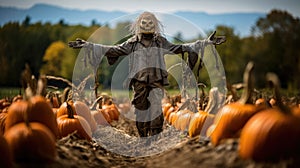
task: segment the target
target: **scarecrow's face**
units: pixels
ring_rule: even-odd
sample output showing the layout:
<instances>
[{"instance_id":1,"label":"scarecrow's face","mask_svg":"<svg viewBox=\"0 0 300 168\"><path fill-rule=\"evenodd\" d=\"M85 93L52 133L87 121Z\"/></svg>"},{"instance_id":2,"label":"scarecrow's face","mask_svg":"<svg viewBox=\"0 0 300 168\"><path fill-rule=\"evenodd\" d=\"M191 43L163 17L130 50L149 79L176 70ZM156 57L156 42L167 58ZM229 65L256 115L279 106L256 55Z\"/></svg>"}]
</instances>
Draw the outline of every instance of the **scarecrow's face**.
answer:
<instances>
[{"instance_id":1,"label":"scarecrow's face","mask_svg":"<svg viewBox=\"0 0 300 168\"><path fill-rule=\"evenodd\" d=\"M146 34L150 34L155 32L155 25L153 19L152 19L149 17L145 17L141 20L140 25L140 32Z\"/></svg>"}]
</instances>

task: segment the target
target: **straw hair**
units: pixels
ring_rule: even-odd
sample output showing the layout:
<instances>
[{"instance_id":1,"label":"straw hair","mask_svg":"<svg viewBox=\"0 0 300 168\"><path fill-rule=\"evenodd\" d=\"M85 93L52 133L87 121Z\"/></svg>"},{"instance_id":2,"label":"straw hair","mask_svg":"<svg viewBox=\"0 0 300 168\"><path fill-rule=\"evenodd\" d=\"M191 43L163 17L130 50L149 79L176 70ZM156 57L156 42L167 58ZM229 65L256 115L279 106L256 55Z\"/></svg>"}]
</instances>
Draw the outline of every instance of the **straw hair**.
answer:
<instances>
[{"instance_id":1,"label":"straw hair","mask_svg":"<svg viewBox=\"0 0 300 168\"><path fill-rule=\"evenodd\" d=\"M161 23L156 17L153 13L149 12L144 12L138 16L135 22L131 25L130 32L135 35L137 35L141 33L140 28L140 23L143 18L149 18L154 22L155 28L155 32L153 32L157 35L160 35L161 32L163 27Z\"/></svg>"}]
</instances>

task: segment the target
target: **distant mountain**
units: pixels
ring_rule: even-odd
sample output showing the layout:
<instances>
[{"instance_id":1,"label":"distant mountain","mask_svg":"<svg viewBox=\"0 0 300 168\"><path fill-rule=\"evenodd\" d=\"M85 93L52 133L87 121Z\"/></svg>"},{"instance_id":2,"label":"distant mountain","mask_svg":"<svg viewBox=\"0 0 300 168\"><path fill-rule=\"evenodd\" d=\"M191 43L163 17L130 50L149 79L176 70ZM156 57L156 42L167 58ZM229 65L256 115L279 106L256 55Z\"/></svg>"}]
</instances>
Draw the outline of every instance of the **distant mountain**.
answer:
<instances>
[{"instance_id":1,"label":"distant mountain","mask_svg":"<svg viewBox=\"0 0 300 168\"><path fill-rule=\"evenodd\" d=\"M31 20L31 24L39 21L44 22L57 23L61 20L68 24L76 24L91 25L92 19L101 24L105 24L111 21L111 20L128 14L128 13L120 11L114 11L110 12L98 10L75 10L49 5L42 4L38 4L28 9L22 9L7 7L0 7L0 24L1 26L8 22L22 22L26 16L30 16ZM238 34L242 36L246 36L250 34L250 30L252 26L254 26L258 18L266 16L264 13L243 13L221 14L209 14L201 12L195 12L180 11L178 12L172 13L187 20L199 27L205 31L214 29L218 25L224 25L233 27Z\"/></svg>"},{"instance_id":2,"label":"distant mountain","mask_svg":"<svg viewBox=\"0 0 300 168\"><path fill-rule=\"evenodd\" d=\"M62 19L68 24L77 24L90 25L92 20L95 19L100 23L104 23L112 19L122 16L126 14L125 12L115 11L111 12L92 10L88 10L84 11L80 10L75 10L49 5L42 4L38 4L28 9L21 9L5 7L0 7L0 26L8 22L13 21L22 22L26 16L30 16L32 23L40 21L44 23L47 22L54 23L58 23Z\"/></svg>"}]
</instances>

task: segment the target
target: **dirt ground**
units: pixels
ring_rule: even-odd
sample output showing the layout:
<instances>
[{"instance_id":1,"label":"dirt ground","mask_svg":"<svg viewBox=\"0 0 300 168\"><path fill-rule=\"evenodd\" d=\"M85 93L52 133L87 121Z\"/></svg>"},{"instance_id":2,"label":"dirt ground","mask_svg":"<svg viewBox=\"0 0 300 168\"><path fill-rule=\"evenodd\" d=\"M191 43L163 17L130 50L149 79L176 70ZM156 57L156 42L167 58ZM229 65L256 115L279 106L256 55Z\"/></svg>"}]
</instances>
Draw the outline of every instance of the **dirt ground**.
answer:
<instances>
[{"instance_id":1,"label":"dirt ground","mask_svg":"<svg viewBox=\"0 0 300 168\"><path fill-rule=\"evenodd\" d=\"M192 168L196 167L211 168L219 167L222 168L226 167L235 168L275 168L300 167L300 157L281 160L273 162L268 162L258 163L253 161L240 159L237 153L238 143L238 139L231 139L215 148L210 144L209 139L189 138L186 133L177 131L173 127L166 125L163 133L155 139L145 140L139 138L134 123L120 118L118 122L114 122L112 126L100 127L94 134L93 141L81 140L74 134L70 134L69 136L59 140L57 144L58 157L56 163L44 165L17 165L17 167L45 167L54 168L58 167L67 168L107 168L136 167L140 168L144 167L159 168L169 167L178 168L185 167Z\"/></svg>"}]
</instances>

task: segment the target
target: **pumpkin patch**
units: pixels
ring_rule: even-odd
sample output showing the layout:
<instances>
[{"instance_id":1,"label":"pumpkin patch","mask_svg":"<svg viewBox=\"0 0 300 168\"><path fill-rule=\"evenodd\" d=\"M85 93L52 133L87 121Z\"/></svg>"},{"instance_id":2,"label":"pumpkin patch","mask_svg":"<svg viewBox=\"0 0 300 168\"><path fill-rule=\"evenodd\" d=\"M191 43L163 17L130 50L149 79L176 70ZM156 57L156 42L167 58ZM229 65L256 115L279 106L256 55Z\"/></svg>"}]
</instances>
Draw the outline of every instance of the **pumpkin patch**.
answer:
<instances>
[{"instance_id":1,"label":"pumpkin patch","mask_svg":"<svg viewBox=\"0 0 300 168\"><path fill-rule=\"evenodd\" d=\"M195 159L212 157L214 161L220 160L224 163L231 162L232 167L264 165L264 161L271 161L270 165L276 165L278 160L285 159L290 160L300 155L300 147L298 143L300 139L300 113L298 99L282 99L277 90L273 95L265 96L250 94L255 90L251 82L253 67L250 63L245 71L245 79L242 87L232 86L238 88L243 88L240 99L238 92L234 91L234 99L227 95L225 104L219 104L224 97L220 93L217 87L211 88L207 96L201 87L202 93L198 102L193 99L186 99L178 95L167 97L162 104L162 110L165 120L163 133L156 140L143 144L142 140L137 138L138 134L134 122L124 118L123 113L128 115L130 108L130 103L117 100L115 104L113 97L106 95L101 95L92 103L78 97L72 97L71 89L66 89L62 95L48 94L48 97L40 95L22 96L1 100L0 125L0 151L6 154L0 162L0 167L5 167L37 165L49 165L58 166L62 165L83 166L77 163L82 162L89 166L101 167L101 163L111 167L123 164L126 159L129 165L142 166L145 160L138 158L131 164L132 160L112 152L107 148L101 147L109 144L114 148L118 147L131 153L144 151L146 150L151 152L169 145L168 143L178 143L171 149L159 157L163 158L178 155ZM210 165L205 163L208 159L203 159L204 165L209 165L214 168L212 160ZM270 104L271 99L276 100L276 103ZM100 139L105 139L105 142L97 143ZM157 159L154 155L146 157ZM291 165L298 165L294 161ZM126 145L122 144L125 139ZM104 159L110 158L109 162ZM31 144L36 144L33 148Z\"/></svg>"},{"instance_id":2,"label":"pumpkin patch","mask_svg":"<svg viewBox=\"0 0 300 168\"><path fill-rule=\"evenodd\" d=\"M273 83L275 95L277 100L277 107L267 109L255 115L246 123L245 127L242 131L240 141L239 154L242 158L247 159L252 159L257 161L272 160L289 157L299 153L300 149L299 143L300 137L300 119L292 113L292 109L283 104L280 100L281 97L279 91L280 89L278 76L270 72L267 76L267 80Z\"/></svg>"}]
</instances>

